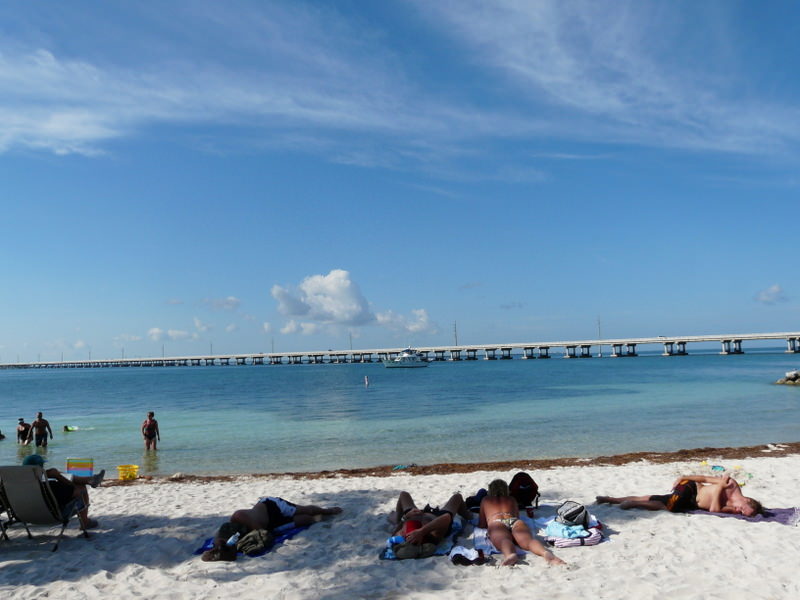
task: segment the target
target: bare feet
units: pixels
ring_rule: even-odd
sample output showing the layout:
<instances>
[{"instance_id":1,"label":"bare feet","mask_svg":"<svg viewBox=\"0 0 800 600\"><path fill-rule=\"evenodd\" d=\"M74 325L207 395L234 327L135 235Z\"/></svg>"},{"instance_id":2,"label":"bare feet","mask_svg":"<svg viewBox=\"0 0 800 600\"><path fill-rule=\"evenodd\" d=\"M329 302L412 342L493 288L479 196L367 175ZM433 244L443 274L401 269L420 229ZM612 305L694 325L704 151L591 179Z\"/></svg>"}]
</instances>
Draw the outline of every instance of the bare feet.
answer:
<instances>
[{"instance_id":1,"label":"bare feet","mask_svg":"<svg viewBox=\"0 0 800 600\"><path fill-rule=\"evenodd\" d=\"M500 566L511 566L516 565L518 561L518 557L516 553L512 553L512 554L505 556L502 562L501 562Z\"/></svg>"},{"instance_id":2,"label":"bare feet","mask_svg":"<svg viewBox=\"0 0 800 600\"><path fill-rule=\"evenodd\" d=\"M548 551L544 556L545 561L550 565L567 565L564 561L554 555L552 552Z\"/></svg>"},{"instance_id":3,"label":"bare feet","mask_svg":"<svg viewBox=\"0 0 800 600\"><path fill-rule=\"evenodd\" d=\"M90 529L98 527L99 524L98 521L90 518L88 518L84 521L83 525L83 529Z\"/></svg>"},{"instance_id":4,"label":"bare feet","mask_svg":"<svg viewBox=\"0 0 800 600\"><path fill-rule=\"evenodd\" d=\"M611 504L611 497L605 496L596 496L596 503L600 504L607 503Z\"/></svg>"}]
</instances>

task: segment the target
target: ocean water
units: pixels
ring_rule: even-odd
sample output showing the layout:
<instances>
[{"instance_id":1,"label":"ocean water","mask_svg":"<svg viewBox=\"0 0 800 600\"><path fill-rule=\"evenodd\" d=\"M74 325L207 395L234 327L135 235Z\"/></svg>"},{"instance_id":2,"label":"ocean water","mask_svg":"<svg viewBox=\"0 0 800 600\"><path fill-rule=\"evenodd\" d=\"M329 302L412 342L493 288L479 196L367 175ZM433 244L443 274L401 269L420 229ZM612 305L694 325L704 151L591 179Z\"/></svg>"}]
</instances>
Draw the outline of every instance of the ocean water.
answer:
<instances>
[{"instance_id":1,"label":"ocean water","mask_svg":"<svg viewBox=\"0 0 800 600\"><path fill-rule=\"evenodd\" d=\"M449 362L433 363L426 369L386 369L379 364L184 367L0 371L0 429L8 437L0 443L0 464L16 464L33 449L14 444L17 417L31 421L40 409L53 427L54 437L45 453L50 464L62 469L66 457L94 457L97 466L112 470L119 464L138 464L141 474L215 474L305 471L386 465L608 455L636 451L664 451L707 446L733 446L800 440L800 388L772 384L786 371L800 366L800 357L776 351L730 356L712 354L677 357L648 356L613 358ZM163 437L157 452L144 452L139 428L148 410L155 411ZM63 425L79 426L79 431L63 433Z\"/></svg>"}]
</instances>

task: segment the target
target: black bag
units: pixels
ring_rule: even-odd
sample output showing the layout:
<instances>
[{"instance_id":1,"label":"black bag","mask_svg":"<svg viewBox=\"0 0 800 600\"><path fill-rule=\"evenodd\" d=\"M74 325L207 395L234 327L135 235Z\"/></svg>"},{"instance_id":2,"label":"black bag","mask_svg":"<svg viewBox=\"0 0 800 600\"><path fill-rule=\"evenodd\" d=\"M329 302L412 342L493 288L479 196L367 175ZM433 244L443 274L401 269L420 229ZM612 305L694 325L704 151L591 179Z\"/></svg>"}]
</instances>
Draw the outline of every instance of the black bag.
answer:
<instances>
[{"instance_id":1,"label":"black bag","mask_svg":"<svg viewBox=\"0 0 800 600\"><path fill-rule=\"evenodd\" d=\"M573 501L565 501L558 507L557 512L556 521L565 525L571 526L580 525L587 529L589 528L590 515L583 505Z\"/></svg>"},{"instance_id":2,"label":"black bag","mask_svg":"<svg viewBox=\"0 0 800 600\"><path fill-rule=\"evenodd\" d=\"M512 497L516 499L519 508L534 506L538 507L539 494L538 489L538 485L529 474L522 472L518 472L511 480L509 487L509 492Z\"/></svg>"}]
</instances>

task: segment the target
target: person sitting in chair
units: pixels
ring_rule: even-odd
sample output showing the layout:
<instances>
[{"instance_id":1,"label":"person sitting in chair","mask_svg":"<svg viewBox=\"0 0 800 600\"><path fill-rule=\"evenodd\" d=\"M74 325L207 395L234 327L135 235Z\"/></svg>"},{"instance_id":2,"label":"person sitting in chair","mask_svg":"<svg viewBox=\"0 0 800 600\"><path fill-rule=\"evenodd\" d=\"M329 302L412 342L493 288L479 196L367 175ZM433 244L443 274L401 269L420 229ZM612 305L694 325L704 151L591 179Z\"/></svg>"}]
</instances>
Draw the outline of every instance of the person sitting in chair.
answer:
<instances>
[{"instance_id":1,"label":"person sitting in chair","mask_svg":"<svg viewBox=\"0 0 800 600\"><path fill-rule=\"evenodd\" d=\"M101 484L104 478L105 469L91 477L73 476L71 480L64 476L56 468L50 468L45 470L49 486L60 508L64 508L68 503L75 499L82 499L84 507L77 513L83 530L98 527L98 522L88 517L89 498L87 486L95 488ZM38 466L44 468L45 459L36 453L26 457L22 462L23 466Z\"/></svg>"}]
</instances>

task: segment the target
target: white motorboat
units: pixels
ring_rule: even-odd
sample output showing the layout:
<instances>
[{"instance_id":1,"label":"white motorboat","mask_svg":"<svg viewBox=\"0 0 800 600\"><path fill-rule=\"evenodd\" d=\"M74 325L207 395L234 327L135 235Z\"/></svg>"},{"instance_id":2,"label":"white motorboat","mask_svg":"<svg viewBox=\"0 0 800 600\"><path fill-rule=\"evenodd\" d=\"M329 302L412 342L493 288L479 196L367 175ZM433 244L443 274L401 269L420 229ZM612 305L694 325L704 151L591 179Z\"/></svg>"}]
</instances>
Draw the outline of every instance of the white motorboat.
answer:
<instances>
[{"instance_id":1,"label":"white motorboat","mask_svg":"<svg viewBox=\"0 0 800 600\"><path fill-rule=\"evenodd\" d=\"M428 363L422 354L411 348L406 348L396 357L391 359L387 359L383 361L384 366L388 368L412 368L427 367Z\"/></svg>"},{"instance_id":2,"label":"white motorboat","mask_svg":"<svg viewBox=\"0 0 800 600\"><path fill-rule=\"evenodd\" d=\"M800 378L800 370L794 369L796 370L789 371L785 373L785 377L788 379L795 379Z\"/></svg>"}]
</instances>

